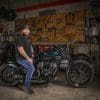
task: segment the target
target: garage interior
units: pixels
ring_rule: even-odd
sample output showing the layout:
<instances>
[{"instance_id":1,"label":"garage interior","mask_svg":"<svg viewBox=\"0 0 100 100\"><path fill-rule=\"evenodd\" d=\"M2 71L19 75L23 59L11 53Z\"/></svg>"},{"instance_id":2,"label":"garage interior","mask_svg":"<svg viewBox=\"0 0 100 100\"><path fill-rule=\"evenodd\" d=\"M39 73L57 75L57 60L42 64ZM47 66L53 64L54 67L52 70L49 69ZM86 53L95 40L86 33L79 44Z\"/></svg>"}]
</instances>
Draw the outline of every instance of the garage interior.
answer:
<instances>
[{"instance_id":1,"label":"garage interior","mask_svg":"<svg viewBox=\"0 0 100 100\"><path fill-rule=\"evenodd\" d=\"M53 82L43 83L33 82L32 85L33 90L34 88L35 94L34 94L29 95L24 93L22 87L23 89L23 83L17 86L8 86L2 83L2 79L0 79L0 100L85 100L83 99L90 100L100 100L100 0L1 0L0 3L0 78L4 77L6 77L2 75L4 68L2 71L2 66L3 66L9 62L15 62L15 54L13 45L15 44L15 40L18 35L21 31L21 27L24 25L29 25L31 32L29 39L31 41L34 51L34 55L37 55L43 53L53 52L57 46L61 51L62 49L62 56L63 54L68 58L74 60L72 61L86 62L88 65L90 69L90 73L88 77L91 77L89 81L89 83L83 83L87 85L81 86L77 83L73 83L69 78L72 76L68 75L73 71L69 69L69 65L75 66L76 63L72 64L70 63L66 63L68 62L65 58L60 59L61 63L60 67L57 69L58 71ZM82 77L84 81L85 80L81 74L80 79L81 81ZM67 69L65 65L68 64L68 70ZM43 65L40 63L39 67ZM63 48L67 48L68 49L63 49Z\"/></svg>"}]
</instances>

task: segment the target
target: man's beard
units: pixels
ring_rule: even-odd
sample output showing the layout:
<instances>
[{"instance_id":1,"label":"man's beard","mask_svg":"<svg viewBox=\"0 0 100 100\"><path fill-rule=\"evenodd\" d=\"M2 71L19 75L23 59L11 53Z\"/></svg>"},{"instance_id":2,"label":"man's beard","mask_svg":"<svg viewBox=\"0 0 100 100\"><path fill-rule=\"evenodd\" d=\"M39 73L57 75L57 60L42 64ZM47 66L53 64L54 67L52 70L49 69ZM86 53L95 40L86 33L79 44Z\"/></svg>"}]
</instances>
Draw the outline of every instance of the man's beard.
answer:
<instances>
[{"instance_id":1,"label":"man's beard","mask_svg":"<svg viewBox=\"0 0 100 100\"><path fill-rule=\"evenodd\" d=\"M22 34L26 37L29 37L29 33L28 35L24 34Z\"/></svg>"}]
</instances>

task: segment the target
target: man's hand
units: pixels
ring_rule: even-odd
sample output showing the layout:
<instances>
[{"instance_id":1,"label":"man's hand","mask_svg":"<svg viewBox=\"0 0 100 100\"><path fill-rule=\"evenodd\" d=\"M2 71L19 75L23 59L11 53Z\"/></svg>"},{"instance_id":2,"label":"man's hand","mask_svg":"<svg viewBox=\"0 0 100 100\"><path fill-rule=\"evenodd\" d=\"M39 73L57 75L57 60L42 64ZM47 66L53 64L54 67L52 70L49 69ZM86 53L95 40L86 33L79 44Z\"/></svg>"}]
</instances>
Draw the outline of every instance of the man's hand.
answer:
<instances>
[{"instance_id":1,"label":"man's hand","mask_svg":"<svg viewBox=\"0 0 100 100\"><path fill-rule=\"evenodd\" d=\"M28 56L25 51L23 47L18 47L18 50L20 54L32 64L33 64L33 59L28 57Z\"/></svg>"},{"instance_id":2,"label":"man's hand","mask_svg":"<svg viewBox=\"0 0 100 100\"><path fill-rule=\"evenodd\" d=\"M29 58L27 58L28 61L32 64L33 64L33 59Z\"/></svg>"},{"instance_id":3,"label":"man's hand","mask_svg":"<svg viewBox=\"0 0 100 100\"><path fill-rule=\"evenodd\" d=\"M32 58L34 58L34 53L32 53Z\"/></svg>"}]
</instances>

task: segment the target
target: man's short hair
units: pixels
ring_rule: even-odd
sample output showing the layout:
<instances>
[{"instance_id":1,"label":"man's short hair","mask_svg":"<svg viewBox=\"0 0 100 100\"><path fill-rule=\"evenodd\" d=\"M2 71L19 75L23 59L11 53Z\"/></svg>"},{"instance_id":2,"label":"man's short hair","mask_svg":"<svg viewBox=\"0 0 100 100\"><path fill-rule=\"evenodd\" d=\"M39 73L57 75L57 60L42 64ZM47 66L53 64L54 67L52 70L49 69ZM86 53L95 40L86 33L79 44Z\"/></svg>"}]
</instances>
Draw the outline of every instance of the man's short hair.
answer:
<instances>
[{"instance_id":1,"label":"man's short hair","mask_svg":"<svg viewBox=\"0 0 100 100\"><path fill-rule=\"evenodd\" d=\"M28 28L29 30L29 25L23 25L21 28L21 30L25 30L23 29Z\"/></svg>"}]
</instances>

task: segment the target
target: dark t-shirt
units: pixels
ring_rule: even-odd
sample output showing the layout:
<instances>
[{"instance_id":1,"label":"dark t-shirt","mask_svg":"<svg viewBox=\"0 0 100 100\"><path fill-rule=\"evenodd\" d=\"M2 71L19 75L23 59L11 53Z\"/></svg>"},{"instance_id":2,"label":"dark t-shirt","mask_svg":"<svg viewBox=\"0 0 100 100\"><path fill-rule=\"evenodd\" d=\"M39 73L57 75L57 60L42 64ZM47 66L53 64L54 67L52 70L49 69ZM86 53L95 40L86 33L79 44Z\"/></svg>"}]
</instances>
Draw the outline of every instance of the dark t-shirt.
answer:
<instances>
[{"instance_id":1,"label":"dark t-shirt","mask_svg":"<svg viewBox=\"0 0 100 100\"><path fill-rule=\"evenodd\" d=\"M25 59L20 53L19 54L18 47L22 46L24 49L27 55L31 58L32 58L31 44L29 40L27 39L28 38L22 35L19 35L16 40L16 60L20 60Z\"/></svg>"}]
</instances>

